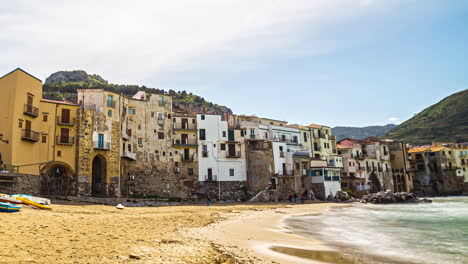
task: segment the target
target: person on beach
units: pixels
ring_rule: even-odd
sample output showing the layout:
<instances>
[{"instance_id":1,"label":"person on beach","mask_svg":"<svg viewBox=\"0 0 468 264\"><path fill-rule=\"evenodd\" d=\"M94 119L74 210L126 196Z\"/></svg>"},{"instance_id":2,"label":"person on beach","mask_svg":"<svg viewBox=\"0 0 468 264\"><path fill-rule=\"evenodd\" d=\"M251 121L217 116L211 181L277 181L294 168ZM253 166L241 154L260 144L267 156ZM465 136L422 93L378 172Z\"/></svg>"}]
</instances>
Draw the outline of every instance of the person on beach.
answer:
<instances>
[{"instance_id":1,"label":"person on beach","mask_svg":"<svg viewBox=\"0 0 468 264\"><path fill-rule=\"evenodd\" d=\"M304 204L305 202L305 196L303 193L300 197L301 203Z\"/></svg>"},{"instance_id":2,"label":"person on beach","mask_svg":"<svg viewBox=\"0 0 468 264\"><path fill-rule=\"evenodd\" d=\"M289 202L292 203L293 201L293 196L290 194L288 197Z\"/></svg>"},{"instance_id":3,"label":"person on beach","mask_svg":"<svg viewBox=\"0 0 468 264\"><path fill-rule=\"evenodd\" d=\"M297 201L298 196L296 195L298 194L294 193L293 198L294 203L298 202Z\"/></svg>"},{"instance_id":4,"label":"person on beach","mask_svg":"<svg viewBox=\"0 0 468 264\"><path fill-rule=\"evenodd\" d=\"M208 207L210 207L211 201L209 197L207 195L206 199L206 203Z\"/></svg>"}]
</instances>

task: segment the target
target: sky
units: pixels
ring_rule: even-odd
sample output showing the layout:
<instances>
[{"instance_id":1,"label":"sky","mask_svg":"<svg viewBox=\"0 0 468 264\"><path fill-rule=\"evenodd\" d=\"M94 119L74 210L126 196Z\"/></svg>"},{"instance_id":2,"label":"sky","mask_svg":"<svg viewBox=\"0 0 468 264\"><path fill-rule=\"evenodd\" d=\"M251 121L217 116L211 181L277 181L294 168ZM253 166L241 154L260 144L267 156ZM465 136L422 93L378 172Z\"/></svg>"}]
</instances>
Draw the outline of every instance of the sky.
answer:
<instances>
[{"instance_id":1,"label":"sky","mask_svg":"<svg viewBox=\"0 0 468 264\"><path fill-rule=\"evenodd\" d=\"M56 71L65 70L81 70L100 75L111 83L144 85L148 87L188 91L197 94L212 102L230 107L237 114L249 114L303 124L317 123L332 126L364 126L403 122L425 108L454 93L468 88L468 0L282 0L219 0L137 1L103 0L97 1L19 0L3 2L0 8L0 76L18 67L43 80Z\"/></svg>"}]
</instances>

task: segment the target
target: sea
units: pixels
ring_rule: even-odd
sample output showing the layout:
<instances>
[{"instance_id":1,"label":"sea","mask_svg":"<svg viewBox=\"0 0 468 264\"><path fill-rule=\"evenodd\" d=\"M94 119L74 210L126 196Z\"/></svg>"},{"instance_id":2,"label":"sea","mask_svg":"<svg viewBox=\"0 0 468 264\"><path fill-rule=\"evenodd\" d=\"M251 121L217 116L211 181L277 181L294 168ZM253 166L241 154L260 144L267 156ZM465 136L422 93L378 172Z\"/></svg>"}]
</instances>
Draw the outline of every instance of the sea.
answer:
<instances>
[{"instance_id":1,"label":"sea","mask_svg":"<svg viewBox=\"0 0 468 264\"><path fill-rule=\"evenodd\" d=\"M293 216L287 219L284 223L294 232L301 235L319 239L330 245L346 252L375 256L380 259L382 263L386 263L385 258L390 263L468 264L468 197L443 197L441 198L431 198L432 203L407 204L387 204L383 205L365 204L352 205L348 207L332 209L324 214Z\"/></svg>"}]
</instances>

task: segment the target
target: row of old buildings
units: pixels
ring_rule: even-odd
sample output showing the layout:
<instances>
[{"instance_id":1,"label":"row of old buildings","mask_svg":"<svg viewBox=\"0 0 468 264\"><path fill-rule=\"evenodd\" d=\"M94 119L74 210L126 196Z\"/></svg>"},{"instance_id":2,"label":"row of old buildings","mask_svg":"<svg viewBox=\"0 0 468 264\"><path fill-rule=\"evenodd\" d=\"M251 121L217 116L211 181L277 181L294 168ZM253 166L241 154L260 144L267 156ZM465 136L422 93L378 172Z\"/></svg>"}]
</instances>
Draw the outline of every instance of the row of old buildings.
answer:
<instances>
[{"instance_id":1,"label":"row of old buildings","mask_svg":"<svg viewBox=\"0 0 468 264\"><path fill-rule=\"evenodd\" d=\"M400 191L416 190L426 194L454 194L462 191L464 182L468 182L467 145L444 145L409 150L403 142L370 138L363 140L345 139L337 142L329 127L315 124L304 126L261 117L229 114L218 115L177 112L172 110L172 99L169 95L140 92L131 97L98 89L82 89L77 91L77 102L73 103L42 99L42 82L21 69L17 69L0 78L0 147L0 192L26 192L54 196L112 197L147 196L190 198L204 196L226 200L283 200L293 193L323 199L342 190L350 192L357 196L370 192L385 190Z\"/></svg>"}]
</instances>

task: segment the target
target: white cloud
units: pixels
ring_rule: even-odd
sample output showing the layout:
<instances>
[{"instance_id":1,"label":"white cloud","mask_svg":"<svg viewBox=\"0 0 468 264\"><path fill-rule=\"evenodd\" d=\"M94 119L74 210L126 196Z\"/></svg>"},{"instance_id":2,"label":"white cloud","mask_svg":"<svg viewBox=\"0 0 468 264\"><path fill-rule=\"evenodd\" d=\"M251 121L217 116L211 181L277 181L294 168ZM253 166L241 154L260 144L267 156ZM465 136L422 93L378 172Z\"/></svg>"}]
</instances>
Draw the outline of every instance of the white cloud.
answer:
<instances>
[{"instance_id":1,"label":"white cloud","mask_svg":"<svg viewBox=\"0 0 468 264\"><path fill-rule=\"evenodd\" d=\"M0 69L5 73L18 65L43 79L56 70L82 69L99 74L113 82L128 83L139 83L161 72L183 70L207 67L218 67L240 63L243 58L254 58L260 56L297 56L301 54L319 54L328 51L338 44L323 38L322 25L346 20L388 6L390 1L380 2L369 0L291 0L287 1L273 0L242 1L230 0L127 1L117 0L43 1L24 0L3 2L0 11ZM303 41L306 34L315 36L313 41L304 48L298 49L297 45Z\"/></svg>"},{"instance_id":2,"label":"white cloud","mask_svg":"<svg viewBox=\"0 0 468 264\"><path fill-rule=\"evenodd\" d=\"M386 120L390 123L393 124L399 124L401 123L401 119L397 117L390 117Z\"/></svg>"}]
</instances>

